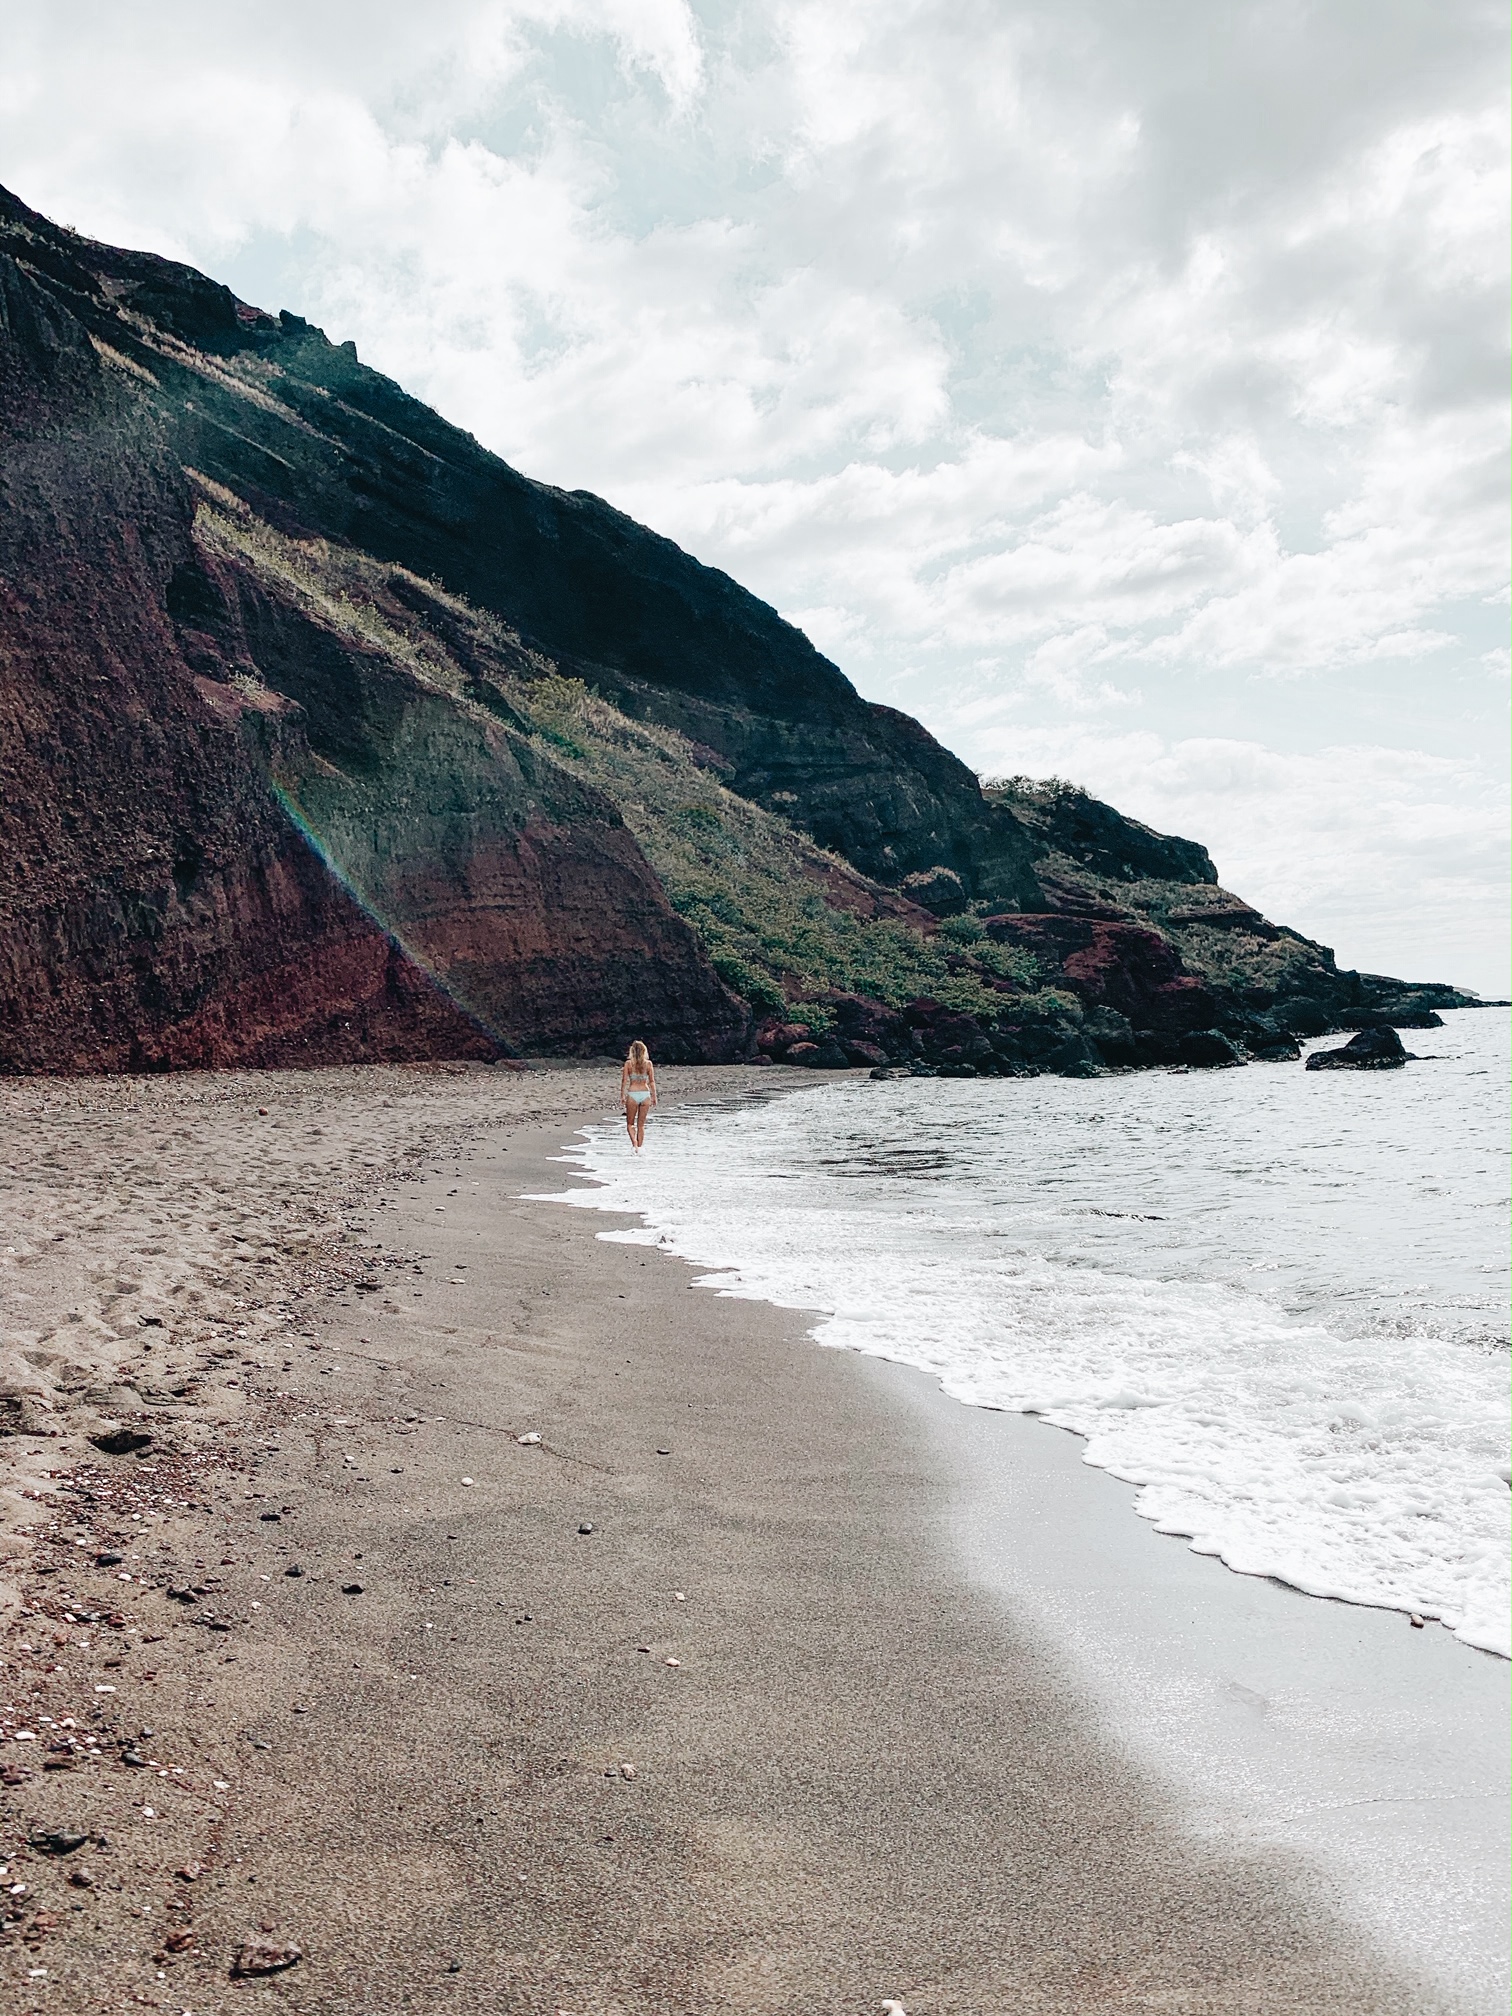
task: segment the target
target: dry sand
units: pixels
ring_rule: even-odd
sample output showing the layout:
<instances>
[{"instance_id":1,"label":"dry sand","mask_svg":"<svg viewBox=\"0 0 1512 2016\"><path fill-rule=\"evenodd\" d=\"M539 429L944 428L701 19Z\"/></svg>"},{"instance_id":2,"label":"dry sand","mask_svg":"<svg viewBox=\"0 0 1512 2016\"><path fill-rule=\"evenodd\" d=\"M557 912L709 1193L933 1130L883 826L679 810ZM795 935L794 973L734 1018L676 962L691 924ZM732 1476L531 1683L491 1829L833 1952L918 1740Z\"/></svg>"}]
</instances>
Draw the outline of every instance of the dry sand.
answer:
<instances>
[{"instance_id":1,"label":"dry sand","mask_svg":"<svg viewBox=\"0 0 1512 2016\"><path fill-rule=\"evenodd\" d=\"M517 1078L485 1070L361 1071L6 1087L5 1344L17 1428L4 1449L13 1586L0 1625L0 1813L12 1912L0 1957L0 2004L9 2012L274 2009L347 2016L413 2011L821 2015L901 2002L911 2016L1128 2011L1391 2015L1446 2007L1432 1988L1384 1968L1330 1915L1304 1862L1197 1839L1167 1794L1111 1741L1032 1624L1017 1624L944 1545L956 1485L937 1445L860 1361L812 1347L794 1316L697 1292L679 1263L595 1238L605 1221L521 1197L563 1185L556 1145L613 1096L612 1069L555 1066ZM784 1073L667 1071L666 1098L769 1092ZM302 1958L279 1974L232 1981L237 1949L299 1945ZM153 1432L145 1454L108 1457L82 1438L116 1424ZM23 1845L48 1830L90 1838L63 1855Z\"/></svg>"}]
</instances>

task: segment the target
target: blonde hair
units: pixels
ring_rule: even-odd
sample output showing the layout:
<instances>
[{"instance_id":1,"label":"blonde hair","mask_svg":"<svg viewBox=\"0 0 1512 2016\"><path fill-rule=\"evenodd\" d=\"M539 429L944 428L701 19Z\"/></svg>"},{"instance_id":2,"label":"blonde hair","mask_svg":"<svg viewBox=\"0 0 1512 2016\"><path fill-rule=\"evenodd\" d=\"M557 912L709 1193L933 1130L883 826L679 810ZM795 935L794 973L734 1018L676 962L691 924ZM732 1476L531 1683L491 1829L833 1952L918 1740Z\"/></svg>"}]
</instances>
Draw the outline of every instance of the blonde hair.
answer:
<instances>
[{"instance_id":1,"label":"blonde hair","mask_svg":"<svg viewBox=\"0 0 1512 2016\"><path fill-rule=\"evenodd\" d=\"M646 1045L638 1039L630 1044L626 1060L631 1066L643 1067L649 1065L650 1061Z\"/></svg>"}]
</instances>

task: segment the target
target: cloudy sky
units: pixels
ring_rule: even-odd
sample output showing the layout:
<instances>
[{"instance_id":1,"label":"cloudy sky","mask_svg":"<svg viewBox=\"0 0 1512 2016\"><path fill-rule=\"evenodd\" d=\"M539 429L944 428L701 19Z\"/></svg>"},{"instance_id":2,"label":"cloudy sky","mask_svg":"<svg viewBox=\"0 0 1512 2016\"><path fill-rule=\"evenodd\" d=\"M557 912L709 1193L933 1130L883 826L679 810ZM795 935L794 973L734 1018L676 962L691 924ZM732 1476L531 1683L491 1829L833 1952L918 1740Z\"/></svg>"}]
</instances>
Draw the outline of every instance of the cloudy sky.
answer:
<instances>
[{"instance_id":1,"label":"cloudy sky","mask_svg":"<svg viewBox=\"0 0 1512 2016\"><path fill-rule=\"evenodd\" d=\"M189 259L265 307L298 309L533 475L598 492L732 573L809 632L868 695L909 709L982 772L1067 775L1155 825L1203 839L1229 885L1364 967L1506 990L1506 62L1504 8L1469 0L391 0L132 1L0 0L0 179L38 208L91 234Z\"/></svg>"}]
</instances>

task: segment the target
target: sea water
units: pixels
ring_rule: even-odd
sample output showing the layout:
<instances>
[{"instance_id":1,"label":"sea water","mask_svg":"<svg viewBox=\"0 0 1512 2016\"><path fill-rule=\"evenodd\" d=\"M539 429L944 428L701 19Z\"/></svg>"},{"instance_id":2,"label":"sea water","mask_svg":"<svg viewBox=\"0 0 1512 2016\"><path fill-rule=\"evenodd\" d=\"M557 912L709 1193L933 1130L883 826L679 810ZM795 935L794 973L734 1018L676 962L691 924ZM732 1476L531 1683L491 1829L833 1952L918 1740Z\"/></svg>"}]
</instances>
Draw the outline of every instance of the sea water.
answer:
<instances>
[{"instance_id":1,"label":"sea water","mask_svg":"<svg viewBox=\"0 0 1512 2016\"><path fill-rule=\"evenodd\" d=\"M647 1240L700 1265L717 1290L816 1313L815 1340L926 1368L963 1403L1035 1413L1086 1438L1086 1460L1138 1485L1137 1509L1159 1527L1244 1573L1274 1576L1306 1592L1436 1617L1469 1644L1508 1655L1508 1017L1482 1009L1404 1039L1425 1061L1391 1072L1306 1073L1300 1064L1069 1080L829 1080L778 1099L747 1096L657 1115L637 1156L617 1126L589 1128L572 1154L601 1187L567 1193L576 1204L641 1216L646 1230L605 1236Z\"/></svg>"}]
</instances>

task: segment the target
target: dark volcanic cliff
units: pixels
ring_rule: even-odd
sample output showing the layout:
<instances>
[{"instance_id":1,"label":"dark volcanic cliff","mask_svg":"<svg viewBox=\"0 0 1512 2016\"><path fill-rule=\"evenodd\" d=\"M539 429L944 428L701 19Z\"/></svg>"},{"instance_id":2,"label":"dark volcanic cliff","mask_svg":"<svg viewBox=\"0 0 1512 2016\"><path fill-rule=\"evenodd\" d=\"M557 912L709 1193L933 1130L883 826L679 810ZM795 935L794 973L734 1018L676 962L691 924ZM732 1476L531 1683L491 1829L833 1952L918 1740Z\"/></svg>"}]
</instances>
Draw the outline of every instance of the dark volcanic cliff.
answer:
<instances>
[{"instance_id":1,"label":"dark volcanic cliff","mask_svg":"<svg viewBox=\"0 0 1512 2016\"><path fill-rule=\"evenodd\" d=\"M694 933L677 917L614 807L552 764L488 709L429 691L224 567L213 580L194 541L191 491L163 416L37 275L0 256L0 955L0 1068L54 1070L493 1054L513 1046L608 1049L645 1030L671 1055L737 1055L750 1015L717 979Z\"/></svg>"},{"instance_id":2,"label":"dark volcanic cliff","mask_svg":"<svg viewBox=\"0 0 1512 2016\"><path fill-rule=\"evenodd\" d=\"M256 311L188 267L73 238L0 191L0 247L26 263L89 332L143 374L142 391L170 432L178 459L236 490L258 509L399 564L503 618L525 641L639 715L675 726L729 759L731 788L787 815L866 872L888 881L944 862L982 899L1017 903L1035 890L1022 833L1013 817L986 806L972 772L905 715L863 701L841 672L763 602L587 492L567 493L528 479L299 318Z\"/></svg>"},{"instance_id":3,"label":"dark volcanic cliff","mask_svg":"<svg viewBox=\"0 0 1512 2016\"><path fill-rule=\"evenodd\" d=\"M80 239L0 194L0 1069L103 1069L611 1049L640 1033L666 1057L736 1057L780 1027L829 1035L824 1061L936 1050L949 1068L1160 1060L1216 1028L1254 1047L1258 1011L1297 1002L1318 1026L1387 998L1223 893L1201 848L1152 834L1084 796L1008 787L993 793L909 718L866 702L808 640L735 583L591 496L532 483L294 315L269 316L187 267Z\"/></svg>"}]
</instances>

